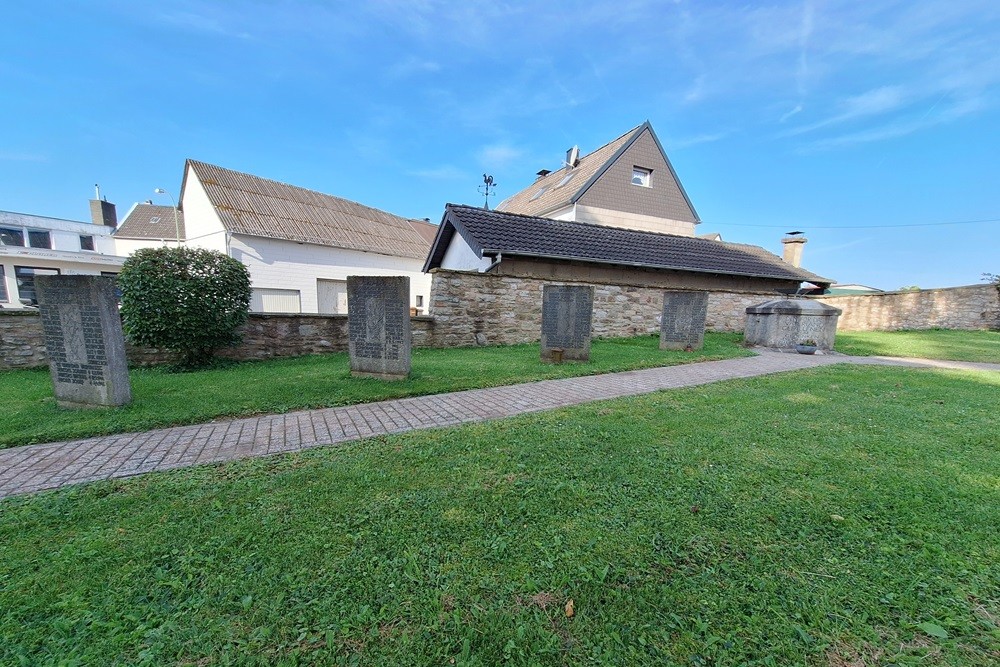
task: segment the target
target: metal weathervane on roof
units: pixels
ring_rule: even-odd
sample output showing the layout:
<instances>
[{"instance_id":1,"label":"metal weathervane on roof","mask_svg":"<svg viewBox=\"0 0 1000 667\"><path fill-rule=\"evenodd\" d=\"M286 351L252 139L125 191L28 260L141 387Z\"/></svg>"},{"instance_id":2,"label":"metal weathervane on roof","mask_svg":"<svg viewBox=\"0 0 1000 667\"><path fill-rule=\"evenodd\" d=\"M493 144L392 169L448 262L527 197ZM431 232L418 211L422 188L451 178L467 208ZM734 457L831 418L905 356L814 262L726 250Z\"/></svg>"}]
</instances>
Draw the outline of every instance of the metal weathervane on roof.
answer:
<instances>
[{"instance_id":1,"label":"metal weathervane on roof","mask_svg":"<svg viewBox=\"0 0 1000 667\"><path fill-rule=\"evenodd\" d=\"M488 200L489 196L493 196L496 185L492 176L484 173L483 178L484 184L478 187L478 191L483 194L485 199L484 208L485 210L489 210Z\"/></svg>"}]
</instances>

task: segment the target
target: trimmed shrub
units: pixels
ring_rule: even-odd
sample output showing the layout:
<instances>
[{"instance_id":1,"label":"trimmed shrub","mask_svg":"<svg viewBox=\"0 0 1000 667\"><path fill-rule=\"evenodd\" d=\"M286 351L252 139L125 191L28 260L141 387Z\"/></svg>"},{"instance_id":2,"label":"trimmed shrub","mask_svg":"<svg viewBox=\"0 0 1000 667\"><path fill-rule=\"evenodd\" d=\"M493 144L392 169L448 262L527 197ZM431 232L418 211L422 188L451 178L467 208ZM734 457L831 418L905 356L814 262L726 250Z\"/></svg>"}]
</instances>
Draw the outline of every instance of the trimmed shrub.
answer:
<instances>
[{"instance_id":1,"label":"trimmed shrub","mask_svg":"<svg viewBox=\"0 0 1000 667\"><path fill-rule=\"evenodd\" d=\"M181 367L200 367L209 364L216 348L235 345L242 340L236 329L247 320L251 290L249 272L241 262L216 251L194 248L167 248L141 249L127 259L118 277L118 284L122 292L122 315L124 332L129 341L135 344L171 350L179 354Z\"/></svg>"}]
</instances>

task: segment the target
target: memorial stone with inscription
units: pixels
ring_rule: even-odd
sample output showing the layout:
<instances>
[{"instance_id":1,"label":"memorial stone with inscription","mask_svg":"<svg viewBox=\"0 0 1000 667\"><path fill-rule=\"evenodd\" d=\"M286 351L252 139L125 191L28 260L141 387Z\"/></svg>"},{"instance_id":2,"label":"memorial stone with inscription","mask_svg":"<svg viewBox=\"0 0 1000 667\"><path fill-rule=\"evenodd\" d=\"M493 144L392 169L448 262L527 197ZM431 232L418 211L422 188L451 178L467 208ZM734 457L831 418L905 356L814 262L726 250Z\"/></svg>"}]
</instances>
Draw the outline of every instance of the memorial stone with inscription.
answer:
<instances>
[{"instance_id":1,"label":"memorial stone with inscription","mask_svg":"<svg viewBox=\"0 0 1000 667\"><path fill-rule=\"evenodd\" d=\"M410 294L409 277L398 277L349 276L347 280L349 344L350 360L352 375L356 377L370 377L393 380L408 378L411 366L411 333L409 299Z\"/></svg>"},{"instance_id":2,"label":"memorial stone with inscription","mask_svg":"<svg viewBox=\"0 0 1000 667\"><path fill-rule=\"evenodd\" d=\"M708 303L708 293L691 291L664 291L659 348L663 350L683 350L689 347L693 350L701 349L703 345Z\"/></svg>"},{"instance_id":3,"label":"memorial stone with inscription","mask_svg":"<svg viewBox=\"0 0 1000 667\"><path fill-rule=\"evenodd\" d=\"M541 360L547 362L557 362L561 360L588 361L590 356L594 287L575 285L544 285L543 290L543 298L541 336Z\"/></svg>"},{"instance_id":4,"label":"memorial stone with inscription","mask_svg":"<svg viewBox=\"0 0 1000 667\"><path fill-rule=\"evenodd\" d=\"M76 276L37 276L35 282L44 336L57 404L61 407L121 406L132 401L123 333L113 277L80 275Z\"/></svg>"}]
</instances>

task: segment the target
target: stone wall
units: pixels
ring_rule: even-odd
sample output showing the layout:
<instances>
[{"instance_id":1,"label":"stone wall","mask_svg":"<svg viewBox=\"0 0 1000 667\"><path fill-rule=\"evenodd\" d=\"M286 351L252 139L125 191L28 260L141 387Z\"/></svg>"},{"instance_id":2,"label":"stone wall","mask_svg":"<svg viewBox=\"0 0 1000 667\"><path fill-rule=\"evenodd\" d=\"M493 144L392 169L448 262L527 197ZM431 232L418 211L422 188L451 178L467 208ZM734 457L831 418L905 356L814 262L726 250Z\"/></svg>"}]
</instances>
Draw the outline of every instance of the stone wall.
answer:
<instances>
[{"instance_id":1,"label":"stone wall","mask_svg":"<svg viewBox=\"0 0 1000 667\"><path fill-rule=\"evenodd\" d=\"M973 330L980 329L1000 329L1000 293L994 284L982 284L969 286L911 291L816 297L822 302L844 310L837 329L845 331L920 329L940 328Z\"/></svg>"},{"instance_id":2,"label":"stone wall","mask_svg":"<svg viewBox=\"0 0 1000 667\"><path fill-rule=\"evenodd\" d=\"M0 369L32 368L47 365L43 332L39 315L36 310L6 309L0 311Z\"/></svg>"},{"instance_id":3,"label":"stone wall","mask_svg":"<svg viewBox=\"0 0 1000 667\"><path fill-rule=\"evenodd\" d=\"M435 321L434 346L442 347L525 343L539 340L543 285L556 283L565 284L571 281L441 270L434 270L431 294L431 313ZM663 287L599 283L586 281L595 286L593 322L593 336L598 337L624 337L642 334L658 334L663 300ZM710 293L706 323L706 329L714 331L743 331L746 307L775 298L775 292L745 292L720 291Z\"/></svg>"},{"instance_id":4,"label":"stone wall","mask_svg":"<svg viewBox=\"0 0 1000 667\"><path fill-rule=\"evenodd\" d=\"M243 343L237 347L220 350L218 356L242 360L275 358L347 350L347 315L275 314L251 314L247 323L243 328ZM10 311L0 311L0 368L27 368L45 366L48 362L43 340L41 323L37 311ZM132 367L173 362L173 356L168 351L127 345L127 356ZM433 345L434 320L428 316L411 317L412 339L414 347L428 347Z\"/></svg>"}]
</instances>

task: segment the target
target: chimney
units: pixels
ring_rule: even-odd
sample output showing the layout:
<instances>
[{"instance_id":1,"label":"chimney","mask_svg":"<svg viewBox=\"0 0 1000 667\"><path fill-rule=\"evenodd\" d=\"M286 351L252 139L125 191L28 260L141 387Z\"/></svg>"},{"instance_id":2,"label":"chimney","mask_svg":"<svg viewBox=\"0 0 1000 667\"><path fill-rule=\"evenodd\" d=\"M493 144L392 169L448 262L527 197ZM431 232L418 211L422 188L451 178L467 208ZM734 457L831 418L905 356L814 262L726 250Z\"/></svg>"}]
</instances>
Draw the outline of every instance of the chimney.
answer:
<instances>
[{"instance_id":1,"label":"chimney","mask_svg":"<svg viewBox=\"0 0 1000 667\"><path fill-rule=\"evenodd\" d=\"M803 236L793 235L795 236L787 236L782 239L783 249L783 260L795 267L800 267L803 249L803 246L807 243L807 239Z\"/></svg>"},{"instance_id":2,"label":"chimney","mask_svg":"<svg viewBox=\"0 0 1000 667\"><path fill-rule=\"evenodd\" d=\"M579 150L578 146L574 146L567 151L566 163L571 170L578 164L579 160Z\"/></svg>"},{"instance_id":3,"label":"chimney","mask_svg":"<svg viewBox=\"0 0 1000 667\"><path fill-rule=\"evenodd\" d=\"M90 209L93 224L108 226L114 228L117 226L117 217L116 208L114 204L101 197L99 185L95 184L95 199L90 200Z\"/></svg>"},{"instance_id":4,"label":"chimney","mask_svg":"<svg viewBox=\"0 0 1000 667\"><path fill-rule=\"evenodd\" d=\"M551 171L546 169L542 169L537 172L536 176L536 180L540 179L552 172Z\"/></svg>"}]
</instances>

